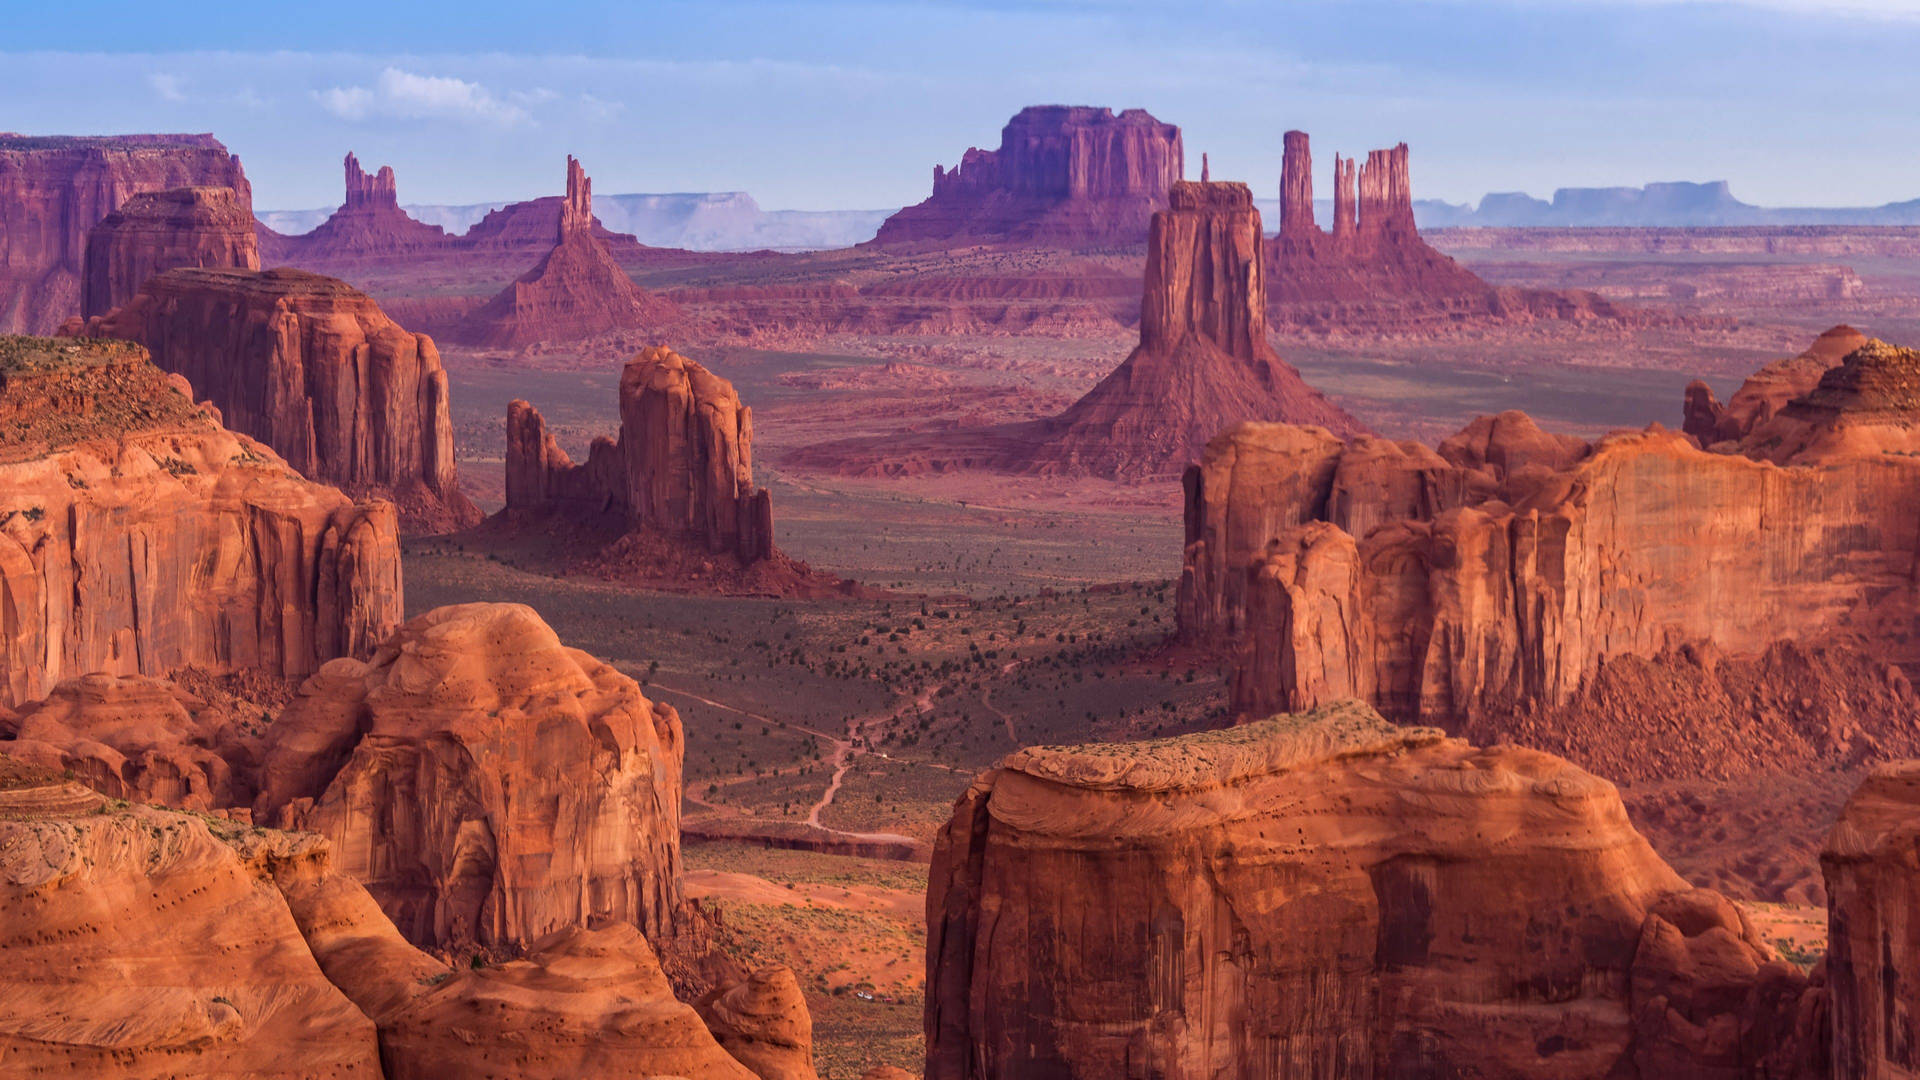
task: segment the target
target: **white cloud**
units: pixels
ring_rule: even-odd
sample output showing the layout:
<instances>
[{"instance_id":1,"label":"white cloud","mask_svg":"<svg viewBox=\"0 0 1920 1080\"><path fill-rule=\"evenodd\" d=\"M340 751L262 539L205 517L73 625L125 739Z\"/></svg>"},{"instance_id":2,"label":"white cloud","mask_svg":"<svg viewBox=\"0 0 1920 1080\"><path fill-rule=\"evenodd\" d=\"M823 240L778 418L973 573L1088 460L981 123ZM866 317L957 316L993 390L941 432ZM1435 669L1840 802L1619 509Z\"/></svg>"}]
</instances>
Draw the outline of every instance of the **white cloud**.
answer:
<instances>
[{"instance_id":1,"label":"white cloud","mask_svg":"<svg viewBox=\"0 0 1920 1080\"><path fill-rule=\"evenodd\" d=\"M157 96L164 101L177 103L187 101L187 96L184 90L184 80L178 75L160 72L152 72L147 77L148 84Z\"/></svg>"},{"instance_id":2,"label":"white cloud","mask_svg":"<svg viewBox=\"0 0 1920 1080\"><path fill-rule=\"evenodd\" d=\"M376 115L415 119L454 119L510 126L529 120L527 109L500 100L482 85L455 77L423 75L387 66L371 88L363 86L332 87L314 94L324 110L344 119L357 121Z\"/></svg>"}]
</instances>

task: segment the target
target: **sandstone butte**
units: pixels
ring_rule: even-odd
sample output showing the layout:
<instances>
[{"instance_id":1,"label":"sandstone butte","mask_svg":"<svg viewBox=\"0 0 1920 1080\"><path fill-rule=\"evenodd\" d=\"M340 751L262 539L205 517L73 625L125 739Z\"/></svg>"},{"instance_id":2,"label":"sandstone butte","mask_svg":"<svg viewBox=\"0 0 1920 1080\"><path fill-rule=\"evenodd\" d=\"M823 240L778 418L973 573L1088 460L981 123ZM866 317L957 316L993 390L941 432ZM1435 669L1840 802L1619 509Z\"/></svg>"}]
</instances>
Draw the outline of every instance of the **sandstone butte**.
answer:
<instances>
[{"instance_id":1,"label":"sandstone butte","mask_svg":"<svg viewBox=\"0 0 1920 1080\"><path fill-rule=\"evenodd\" d=\"M468 604L439 608L410 620L368 660L338 659L319 670L265 733L254 820L316 832L333 842L336 869L364 885L407 939L423 946L524 948L559 930L605 921L633 924L657 940L670 933L680 894L679 820L684 742L679 716L669 705L650 703L634 680L580 650L566 648L533 610L516 604Z\"/></svg>"},{"instance_id":2,"label":"sandstone butte","mask_svg":"<svg viewBox=\"0 0 1920 1080\"><path fill-rule=\"evenodd\" d=\"M1747 378L1723 407L1705 381L1694 380L1685 389L1683 430L1704 447L1742 438L1783 409L1790 402L1816 388L1822 376L1870 339L1849 325L1838 325L1821 334L1809 349L1798 355L1769 363Z\"/></svg>"},{"instance_id":3,"label":"sandstone butte","mask_svg":"<svg viewBox=\"0 0 1920 1080\"><path fill-rule=\"evenodd\" d=\"M671 303L640 288L613 258L591 212L591 182L576 159L568 157L566 196L561 205L554 245L535 266L476 310L460 334L470 344L515 349L536 342L572 340L620 330L653 330L678 318L679 312Z\"/></svg>"},{"instance_id":4,"label":"sandstone butte","mask_svg":"<svg viewBox=\"0 0 1920 1080\"><path fill-rule=\"evenodd\" d=\"M382 166L375 175L366 174L355 155L349 152L344 159L345 194L343 204L325 221L306 234L290 236L268 233L264 241L274 261L298 264L308 260L327 260L360 256L403 254L444 247L453 242L442 228L415 221L397 203L397 181L391 166Z\"/></svg>"},{"instance_id":5,"label":"sandstone butte","mask_svg":"<svg viewBox=\"0 0 1920 1080\"><path fill-rule=\"evenodd\" d=\"M514 531L549 529L562 544L588 544L579 561L590 571L674 587L705 586L731 591L817 595L844 591L849 586L788 558L775 547L771 494L752 482L752 413L728 381L664 346L654 346L637 353L624 365L619 390L620 427L617 438L595 437L585 462L576 465L547 430L540 413L525 400L512 401L507 412L506 505L494 524Z\"/></svg>"},{"instance_id":6,"label":"sandstone butte","mask_svg":"<svg viewBox=\"0 0 1920 1080\"><path fill-rule=\"evenodd\" d=\"M312 835L259 829L214 817L120 803L0 757L0 1045L9 1075L156 1078L168 1076L481 1080L486 1077L556 1080L586 1075L671 1076L700 1080L752 1080L756 1075L720 1047L691 1006L676 1001L647 940L631 925L564 929L544 939L526 957L479 967L451 966L407 944L361 885L337 871L328 842Z\"/></svg>"},{"instance_id":7,"label":"sandstone butte","mask_svg":"<svg viewBox=\"0 0 1920 1080\"><path fill-rule=\"evenodd\" d=\"M1915 1075L1920 1069L1920 922L1914 916L1920 905L1920 763L1914 760L1880 766L1859 786L1829 834L1821 858L1829 900L1829 938L1826 964L1833 1009L1833 1077L1837 1080L1873 1080Z\"/></svg>"},{"instance_id":8,"label":"sandstone butte","mask_svg":"<svg viewBox=\"0 0 1920 1080\"><path fill-rule=\"evenodd\" d=\"M1586 443L1545 433L1519 412L1481 418L1437 448L1373 439L1342 440L1315 428L1249 424L1221 434L1187 476L1186 549L1178 607L1184 638L1237 657L1231 704L1239 714L1259 715L1353 697L1398 721L1432 723L1483 738L1523 737L1617 776L1720 775L1758 755L1779 764L1851 762L1920 753L1920 719L1901 665L1920 658L1920 614L1912 571L1920 540L1920 353L1868 341L1743 439L1702 450L1690 437L1655 426ZM1661 718L1687 717L1711 684L1742 685L1745 736ZM1824 686L1822 703L1801 697L1808 686Z\"/></svg>"},{"instance_id":9,"label":"sandstone butte","mask_svg":"<svg viewBox=\"0 0 1920 1080\"><path fill-rule=\"evenodd\" d=\"M203 186L230 188L250 218L252 192L238 159L210 135L33 136L0 131L0 251L0 333L49 333L80 310L88 231L137 193Z\"/></svg>"},{"instance_id":10,"label":"sandstone butte","mask_svg":"<svg viewBox=\"0 0 1920 1080\"><path fill-rule=\"evenodd\" d=\"M368 654L401 621L401 575L394 507L383 500L355 502L334 488L303 479L268 447L224 428L194 403L183 380L154 368L143 349L127 343L0 337L0 611L9 612L0 644L0 706L40 700L67 678L93 673L159 676L190 664L215 672L255 669L277 676L305 676L333 657Z\"/></svg>"},{"instance_id":11,"label":"sandstone butte","mask_svg":"<svg viewBox=\"0 0 1920 1080\"><path fill-rule=\"evenodd\" d=\"M137 194L95 226L87 235L80 309L82 319L105 314L131 300L140 287L159 272L178 267L240 268L258 271L260 263L251 210L231 187L195 187Z\"/></svg>"},{"instance_id":12,"label":"sandstone butte","mask_svg":"<svg viewBox=\"0 0 1920 1080\"><path fill-rule=\"evenodd\" d=\"M353 496L390 498L399 508L402 526L409 532L446 532L475 524L482 515L458 486L445 371L433 339L398 326L370 297L339 280L299 270L181 269L154 276L121 308L84 324L89 336L132 340L146 346L159 367L183 375L219 409L226 425L266 443L309 478L335 485Z\"/></svg>"},{"instance_id":13,"label":"sandstone butte","mask_svg":"<svg viewBox=\"0 0 1920 1080\"><path fill-rule=\"evenodd\" d=\"M1476 321L1523 321L1538 318L1645 325L1673 319L1655 312L1622 307L1592 292L1494 287L1423 240L1414 222L1407 144L1371 151L1364 162L1334 155L1334 217L1330 233L1315 221L1310 141L1307 133L1295 130L1284 133L1278 234L1266 241L1268 272L1265 298L1277 324L1335 332L1359 323L1382 329L1471 318Z\"/></svg>"},{"instance_id":14,"label":"sandstone butte","mask_svg":"<svg viewBox=\"0 0 1920 1080\"><path fill-rule=\"evenodd\" d=\"M969 149L951 172L935 165L931 197L888 217L871 243L880 246L910 244L949 246L976 243L1011 243L1084 249L1137 247L1153 214L1167 205L1167 192L1184 174L1184 155L1179 127L1157 121L1142 109L1129 109L1117 115L1105 107L1033 106L1021 110L1004 126L998 150Z\"/></svg>"},{"instance_id":15,"label":"sandstone butte","mask_svg":"<svg viewBox=\"0 0 1920 1080\"><path fill-rule=\"evenodd\" d=\"M1129 358L1064 413L1044 423L1036 446L1014 454L1013 466L1040 473L1082 473L1132 480L1178 475L1216 433L1247 419L1317 424L1346 435L1365 430L1351 416L1306 384L1297 371L1277 356L1267 340L1261 222L1245 184L1176 181L1168 194L1169 205L1151 217L1139 344Z\"/></svg>"},{"instance_id":16,"label":"sandstone butte","mask_svg":"<svg viewBox=\"0 0 1920 1080\"><path fill-rule=\"evenodd\" d=\"M1019 750L974 782L940 836L930 874L927 1003L928 1080L1133 1075L1180 1078L1488 1076L1549 1080L1824 1076L1825 993L1772 953L1736 906L1716 893L1689 888L1631 827L1614 786L1551 755L1514 746L1480 749L1431 729L1395 727L1356 702L1226 729L1152 742Z\"/></svg>"}]
</instances>

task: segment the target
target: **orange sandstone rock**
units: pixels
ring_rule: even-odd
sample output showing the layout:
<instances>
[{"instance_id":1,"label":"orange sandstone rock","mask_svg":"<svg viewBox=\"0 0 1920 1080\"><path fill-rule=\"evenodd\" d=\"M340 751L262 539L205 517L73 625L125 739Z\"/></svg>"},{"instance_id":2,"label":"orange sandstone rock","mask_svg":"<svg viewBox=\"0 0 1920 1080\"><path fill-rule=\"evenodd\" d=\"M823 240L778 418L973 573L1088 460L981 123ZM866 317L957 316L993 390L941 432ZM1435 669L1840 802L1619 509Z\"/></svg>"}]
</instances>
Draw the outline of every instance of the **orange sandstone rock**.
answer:
<instances>
[{"instance_id":1,"label":"orange sandstone rock","mask_svg":"<svg viewBox=\"0 0 1920 1080\"><path fill-rule=\"evenodd\" d=\"M1832 997L1834 1080L1868 1080L1912 1075L1920 1066L1920 918L1920 800L1920 762L1908 760L1881 766L1858 787L1831 831L1821 855L1829 903L1827 973Z\"/></svg>"},{"instance_id":2,"label":"orange sandstone rock","mask_svg":"<svg viewBox=\"0 0 1920 1080\"><path fill-rule=\"evenodd\" d=\"M714 988L693 1004L718 1043L762 1080L817 1080L812 1057L812 1026L802 990L792 971L782 965L759 969L744 979Z\"/></svg>"},{"instance_id":3,"label":"orange sandstone rock","mask_svg":"<svg viewBox=\"0 0 1920 1080\"><path fill-rule=\"evenodd\" d=\"M80 311L82 319L102 315L128 302L149 279L163 271L179 267L238 268L258 270L260 263L251 210L239 192L227 187L192 187L136 195L88 232Z\"/></svg>"}]
</instances>

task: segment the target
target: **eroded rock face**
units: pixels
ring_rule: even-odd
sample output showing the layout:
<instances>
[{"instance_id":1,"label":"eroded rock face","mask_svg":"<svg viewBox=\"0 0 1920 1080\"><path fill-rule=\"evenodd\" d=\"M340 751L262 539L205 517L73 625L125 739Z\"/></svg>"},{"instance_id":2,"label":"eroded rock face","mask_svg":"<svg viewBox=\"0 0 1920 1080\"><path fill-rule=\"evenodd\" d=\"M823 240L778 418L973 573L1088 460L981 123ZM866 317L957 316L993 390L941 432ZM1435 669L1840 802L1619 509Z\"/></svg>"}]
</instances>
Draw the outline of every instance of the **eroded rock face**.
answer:
<instances>
[{"instance_id":1,"label":"eroded rock face","mask_svg":"<svg viewBox=\"0 0 1920 1080\"><path fill-rule=\"evenodd\" d=\"M507 509L510 515L620 516L627 527L687 538L711 552L733 554L746 564L775 556L770 495L752 483L752 414L728 381L661 345L642 351L627 362L621 375L619 406L621 423L618 440L596 439L585 463L576 466L547 432L539 412L523 400L510 404L508 416Z\"/></svg>"},{"instance_id":2,"label":"eroded rock face","mask_svg":"<svg viewBox=\"0 0 1920 1080\"><path fill-rule=\"evenodd\" d=\"M1821 858L1829 900L1828 978L1832 996L1833 1076L1838 1080L1863 1080L1913 1075L1920 1066L1920 918L1920 856L1920 762L1902 761L1880 767L1854 793L1828 837Z\"/></svg>"},{"instance_id":3,"label":"eroded rock face","mask_svg":"<svg viewBox=\"0 0 1920 1080\"><path fill-rule=\"evenodd\" d=\"M442 228L415 221L398 205L396 176L390 166L382 166L375 175L366 173L353 153L344 158L345 188L344 202L328 219L308 233L299 236L279 238L275 255L280 259L303 263L320 263L347 258L408 253L448 246L452 241Z\"/></svg>"},{"instance_id":4,"label":"eroded rock face","mask_svg":"<svg viewBox=\"0 0 1920 1080\"><path fill-rule=\"evenodd\" d=\"M121 1078L201 1077L342 1078L381 1080L380 1050L373 1023L322 974L278 892L201 818L139 806L102 811L99 796L71 784L0 790L0 1016L0 1054L10 1075Z\"/></svg>"},{"instance_id":5,"label":"eroded rock face","mask_svg":"<svg viewBox=\"0 0 1920 1080\"><path fill-rule=\"evenodd\" d=\"M1741 439L1784 408L1789 402L1814 389L1827 370L1841 363L1847 356L1868 342L1868 337L1844 323L1826 330L1804 353L1766 365L1747 379L1723 407L1707 384L1697 380L1686 386L1684 430L1705 448L1724 441Z\"/></svg>"},{"instance_id":6,"label":"eroded rock face","mask_svg":"<svg viewBox=\"0 0 1920 1080\"><path fill-rule=\"evenodd\" d=\"M445 532L477 523L481 514L458 487L446 375L433 339L407 331L388 317L371 298L339 280L299 270L176 270L154 277L123 307L86 325L88 335L134 340L146 346L158 366L183 375L219 409L226 425L269 444L301 473L357 495L393 499L409 532Z\"/></svg>"},{"instance_id":7,"label":"eroded rock face","mask_svg":"<svg viewBox=\"0 0 1920 1080\"><path fill-rule=\"evenodd\" d=\"M392 503L354 502L333 488L305 480L268 448L220 426L136 346L109 342L0 337L0 612L0 704L38 700L67 678L90 673L160 675L191 664L216 673L252 667L272 675L303 676L335 656L366 655L398 625L402 603L396 517Z\"/></svg>"},{"instance_id":8,"label":"eroded rock face","mask_svg":"<svg viewBox=\"0 0 1920 1080\"><path fill-rule=\"evenodd\" d=\"M618 330L654 329L679 317L672 304L641 289L614 260L591 213L591 183L576 160L568 157L567 194L560 206L557 238L553 246L536 266L497 294L473 315L461 337L474 344L512 349L540 341L572 340Z\"/></svg>"},{"instance_id":9,"label":"eroded rock face","mask_svg":"<svg viewBox=\"0 0 1920 1080\"><path fill-rule=\"evenodd\" d=\"M50 333L69 317L79 314L89 230L137 193L199 186L229 188L251 220L251 190L238 159L210 135L32 136L0 132L0 333Z\"/></svg>"},{"instance_id":10,"label":"eroded rock face","mask_svg":"<svg viewBox=\"0 0 1920 1080\"><path fill-rule=\"evenodd\" d=\"M1770 952L1732 904L1690 890L1631 828L1614 787L1552 756L1514 747L1479 749L1430 729L1397 729L1364 707L1349 703L1216 732L1143 743L1020 750L974 782L940 837L930 875L927 1026L929 1078L1352 1076L1644 1077L1785 1075L1807 1056L1794 1026L1805 981Z\"/></svg>"},{"instance_id":11,"label":"eroded rock face","mask_svg":"<svg viewBox=\"0 0 1920 1080\"><path fill-rule=\"evenodd\" d=\"M131 300L142 285L159 272L178 267L239 268L257 270L260 264L251 209L232 188L198 187L137 194L88 231L80 313L83 319L105 314Z\"/></svg>"},{"instance_id":12,"label":"eroded rock face","mask_svg":"<svg viewBox=\"0 0 1920 1080\"><path fill-rule=\"evenodd\" d=\"M337 870L363 883L409 940L428 947L470 944L518 949L564 928L606 919L633 924L650 934L665 934L679 898L679 838L682 732L676 711L648 701L635 681L579 650L566 648L532 609L512 604L470 604L436 609L407 622L369 661L336 660L309 681L267 734L256 820L316 831L332 840Z\"/></svg>"},{"instance_id":13,"label":"eroded rock face","mask_svg":"<svg viewBox=\"0 0 1920 1080\"><path fill-rule=\"evenodd\" d=\"M1324 426L1340 434L1359 434L1360 423L1311 387L1267 343L1261 226L1250 192L1243 184L1181 181L1171 188L1169 208L1152 216L1139 345L1121 366L1061 415L1045 423L1040 443L1024 454L1024 469L1045 473L1085 473L1127 479L1177 475L1219 431L1245 420L1279 420Z\"/></svg>"},{"instance_id":14,"label":"eroded rock face","mask_svg":"<svg viewBox=\"0 0 1920 1080\"><path fill-rule=\"evenodd\" d=\"M744 979L715 988L695 1002L697 1012L720 1045L762 1080L817 1080L812 1058L812 1027L803 992L792 971L782 965L757 970Z\"/></svg>"},{"instance_id":15,"label":"eroded rock face","mask_svg":"<svg viewBox=\"0 0 1920 1080\"><path fill-rule=\"evenodd\" d=\"M1003 130L999 150L969 149L955 169L934 168L932 195L920 204L902 209L883 222L874 244L1008 242L1079 248L1128 247L1140 243L1152 214L1166 206L1168 188L1183 177L1183 150L1178 126L1159 122L1143 110L1129 109L1117 115L1103 107L1033 106L1016 113Z\"/></svg>"}]
</instances>

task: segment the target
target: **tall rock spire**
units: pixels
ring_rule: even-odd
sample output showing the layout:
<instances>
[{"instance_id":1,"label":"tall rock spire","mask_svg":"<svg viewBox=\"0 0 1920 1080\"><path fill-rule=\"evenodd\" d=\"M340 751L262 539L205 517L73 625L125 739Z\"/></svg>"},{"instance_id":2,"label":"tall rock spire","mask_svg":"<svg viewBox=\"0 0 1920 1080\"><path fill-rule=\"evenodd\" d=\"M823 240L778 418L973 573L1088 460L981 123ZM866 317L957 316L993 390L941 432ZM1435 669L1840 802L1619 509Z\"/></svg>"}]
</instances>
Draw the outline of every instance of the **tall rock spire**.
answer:
<instances>
[{"instance_id":1,"label":"tall rock spire","mask_svg":"<svg viewBox=\"0 0 1920 1080\"><path fill-rule=\"evenodd\" d=\"M1281 186L1279 231L1283 235L1294 236L1317 231L1313 206L1313 190L1309 136L1305 132L1294 130L1284 134L1283 171Z\"/></svg>"},{"instance_id":2,"label":"tall rock spire","mask_svg":"<svg viewBox=\"0 0 1920 1080\"><path fill-rule=\"evenodd\" d=\"M558 240L562 242L576 232L584 232L591 228L593 218L591 206L591 181L576 158L570 155L567 159L566 193L560 215Z\"/></svg>"},{"instance_id":3,"label":"tall rock spire","mask_svg":"<svg viewBox=\"0 0 1920 1080\"><path fill-rule=\"evenodd\" d=\"M1335 162L1335 198L1333 234L1336 239L1343 239L1352 236L1356 230L1356 161L1351 158L1342 158L1336 153Z\"/></svg>"}]
</instances>

